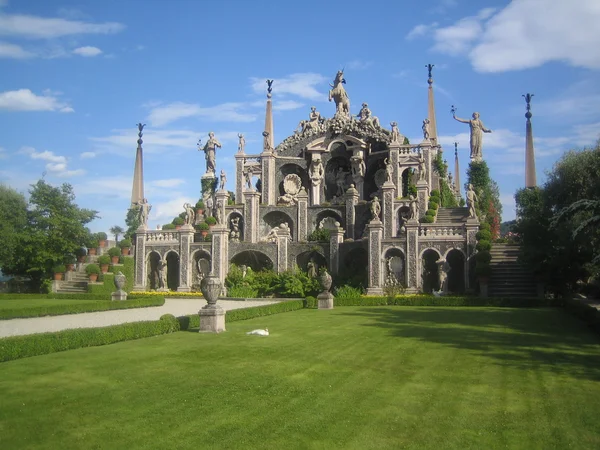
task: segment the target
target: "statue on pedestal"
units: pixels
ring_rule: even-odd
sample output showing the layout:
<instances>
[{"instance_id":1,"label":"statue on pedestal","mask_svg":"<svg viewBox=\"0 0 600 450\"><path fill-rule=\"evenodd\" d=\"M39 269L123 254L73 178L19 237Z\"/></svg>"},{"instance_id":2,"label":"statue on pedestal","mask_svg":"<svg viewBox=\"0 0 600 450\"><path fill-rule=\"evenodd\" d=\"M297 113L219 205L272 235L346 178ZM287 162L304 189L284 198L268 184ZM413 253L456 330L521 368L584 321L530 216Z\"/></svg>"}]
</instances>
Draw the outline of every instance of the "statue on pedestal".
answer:
<instances>
[{"instance_id":1,"label":"statue on pedestal","mask_svg":"<svg viewBox=\"0 0 600 450\"><path fill-rule=\"evenodd\" d=\"M158 275L158 285L159 289L164 290L168 289L167 288L167 261L165 260L160 260L157 267Z\"/></svg>"},{"instance_id":2,"label":"statue on pedestal","mask_svg":"<svg viewBox=\"0 0 600 450\"><path fill-rule=\"evenodd\" d=\"M238 136L239 141L238 144L238 153L244 153L245 147L245 139L243 134L239 133Z\"/></svg>"},{"instance_id":3,"label":"statue on pedestal","mask_svg":"<svg viewBox=\"0 0 600 450\"><path fill-rule=\"evenodd\" d=\"M333 99L336 105L336 116L340 116L348 118L350 117L350 105L349 98L343 86L347 82L344 78L343 69L342 71L338 71L334 80L333 85L330 84L331 88L332 88L329 92L329 102Z\"/></svg>"},{"instance_id":4,"label":"statue on pedestal","mask_svg":"<svg viewBox=\"0 0 600 450\"><path fill-rule=\"evenodd\" d=\"M227 179L226 174L224 170L221 170L220 175L220 190L224 190Z\"/></svg>"},{"instance_id":5,"label":"statue on pedestal","mask_svg":"<svg viewBox=\"0 0 600 450\"><path fill-rule=\"evenodd\" d=\"M366 170L366 166L363 157L360 155L355 155L350 158L351 164L351 171L353 180L356 182L363 179L365 175Z\"/></svg>"},{"instance_id":6,"label":"statue on pedestal","mask_svg":"<svg viewBox=\"0 0 600 450\"><path fill-rule=\"evenodd\" d=\"M410 219L417 220L418 218L418 203L416 198L412 195L409 197L410 201Z\"/></svg>"},{"instance_id":7,"label":"statue on pedestal","mask_svg":"<svg viewBox=\"0 0 600 450\"><path fill-rule=\"evenodd\" d=\"M372 129L380 128L379 119L372 115L371 111L368 107L368 103L363 103L360 111L358 115L358 120L359 118L360 123Z\"/></svg>"},{"instance_id":8,"label":"statue on pedestal","mask_svg":"<svg viewBox=\"0 0 600 450\"><path fill-rule=\"evenodd\" d=\"M139 208L139 218L140 226L147 227L148 217L149 219L149 213L152 208L152 207L148 202L146 198L145 198L138 204Z\"/></svg>"},{"instance_id":9,"label":"statue on pedestal","mask_svg":"<svg viewBox=\"0 0 600 450\"><path fill-rule=\"evenodd\" d=\"M472 184L468 184L468 189L466 193L466 197L467 203L469 210L469 217L472 218L477 218L476 209L476 203L478 200L478 198L473 188Z\"/></svg>"},{"instance_id":10,"label":"statue on pedestal","mask_svg":"<svg viewBox=\"0 0 600 450\"><path fill-rule=\"evenodd\" d=\"M186 203L183 205L185 212L185 225L193 225L194 223L195 217L195 213L193 208L190 203Z\"/></svg>"},{"instance_id":11,"label":"statue on pedestal","mask_svg":"<svg viewBox=\"0 0 600 450\"><path fill-rule=\"evenodd\" d=\"M240 233L239 224L240 219L239 217L235 217L230 220L231 226L230 237L230 241L235 242L239 242L240 237Z\"/></svg>"},{"instance_id":12,"label":"statue on pedestal","mask_svg":"<svg viewBox=\"0 0 600 450\"><path fill-rule=\"evenodd\" d=\"M206 165L206 173L214 175L216 167L216 148L221 148L222 146L220 142L215 138L214 132L209 132L209 139L206 143L202 149L205 153Z\"/></svg>"},{"instance_id":13,"label":"statue on pedestal","mask_svg":"<svg viewBox=\"0 0 600 450\"><path fill-rule=\"evenodd\" d=\"M452 110L454 119L462 123L466 123L470 125L470 148L471 150L470 157L472 161L482 161L482 133L490 133L493 131L486 128L481 120L478 112L474 112L472 115L472 119L468 120L462 119L455 116L455 109L454 106Z\"/></svg>"},{"instance_id":14,"label":"statue on pedestal","mask_svg":"<svg viewBox=\"0 0 600 450\"><path fill-rule=\"evenodd\" d=\"M372 220L376 220L376 221L380 220L381 206L379 200L377 196L375 196L371 202L371 204L370 208L372 216Z\"/></svg>"},{"instance_id":15,"label":"statue on pedestal","mask_svg":"<svg viewBox=\"0 0 600 450\"><path fill-rule=\"evenodd\" d=\"M423 153L421 152L418 165L419 171L419 181L425 181L426 179L426 164Z\"/></svg>"},{"instance_id":16,"label":"statue on pedestal","mask_svg":"<svg viewBox=\"0 0 600 450\"><path fill-rule=\"evenodd\" d=\"M423 137L424 141L426 141L430 140L430 129L429 131L430 120L427 118L423 120L422 130L423 132Z\"/></svg>"},{"instance_id":17,"label":"statue on pedestal","mask_svg":"<svg viewBox=\"0 0 600 450\"><path fill-rule=\"evenodd\" d=\"M313 186L319 186L322 182L324 175L324 168L321 159L318 155L314 155L312 159L311 164L309 170L309 175Z\"/></svg>"},{"instance_id":18,"label":"statue on pedestal","mask_svg":"<svg viewBox=\"0 0 600 450\"><path fill-rule=\"evenodd\" d=\"M397 122L394 121L390 123L391 127L391 142L394 143L400 143L400 135Z\"/></svg>"},{"instance_id":19,"label":"statue on pedestal","mask_svg":"<svg viewBox=\"0 0 600 450\"><path fill-rule=\"evenodd\" d=\"M392 182L393 174L393 167L391 162L388 157L384 159L385 169L385 182Z\"/></svg>"}]
</instances>

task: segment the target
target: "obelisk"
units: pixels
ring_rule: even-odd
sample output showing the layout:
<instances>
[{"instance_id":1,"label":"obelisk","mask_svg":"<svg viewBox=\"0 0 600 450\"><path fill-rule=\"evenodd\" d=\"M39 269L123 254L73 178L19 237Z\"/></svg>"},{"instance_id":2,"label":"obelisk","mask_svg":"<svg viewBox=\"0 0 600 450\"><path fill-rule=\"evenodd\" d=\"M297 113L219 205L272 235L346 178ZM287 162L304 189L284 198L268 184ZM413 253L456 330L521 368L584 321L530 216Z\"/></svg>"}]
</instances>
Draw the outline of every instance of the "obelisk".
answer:
<instances>
[{"instance_id":1,"label":"obelisk","mask_svg":"<svg viewBox=\"0 0 600 450\"><path fill-rule=\"evenodd\" d=\"M143 172L143 153L142 146L143 140L142 140L144 124L140 123L137 124L138 130L138 135L136 156L134 170L133 183L131 201L131 206L140 205L144 197Z\"/></svg>"},{"instance_id":2,"label":"obelisk","mask_svg":"<svg viewBox=\"0 0 600 450\"><path fill-rule=\"evenodd\" d=\"M532 114L530 105L533 94L528 93L522 96L526 99L526 111L525 115L526 119L526 145L525 178L525 188L531 188L536 187L537 184L536 179L535 158L532 128L531 120Z\"/></svg>"}]
</instances>

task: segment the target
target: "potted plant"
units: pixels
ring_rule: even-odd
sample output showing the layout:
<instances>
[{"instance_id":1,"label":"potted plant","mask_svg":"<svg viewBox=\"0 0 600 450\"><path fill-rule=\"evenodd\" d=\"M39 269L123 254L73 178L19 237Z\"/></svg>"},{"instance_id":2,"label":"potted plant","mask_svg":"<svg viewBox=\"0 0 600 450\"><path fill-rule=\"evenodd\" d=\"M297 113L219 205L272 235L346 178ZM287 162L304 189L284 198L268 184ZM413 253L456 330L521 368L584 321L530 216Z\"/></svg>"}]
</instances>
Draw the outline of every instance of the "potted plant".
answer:
<instances>
[{"instance_id":1,"label":"potted plant","mask_svg":"<svg viewBox=\"0 0 600 450\"><path fill-rule=\"evenodd\" d=\"M201 234L204 239L207 235L209 230L209 225L205 222L201 222L197 227Z\"/></svg>"},{"instance_id":2,"label":"potted plant","mask_svg":"<svg viewBox=\"0 0 600 450\"><path fill-rule=\"evenodd\" d=\"M63 265L58 265L53 268L54 276L54 280L55 280L59 281L63 279L63 276L66 271L66 267Z\"/></svg>"},{"instance_id":3,"label":"potted plant","mask_svg":"<svg viewBox=\"0 0 600 450\"><path fill-rule=\"evenodd\" d=\"M119 262L119 257L121 254L121 249L118 247L113 247L108 250L108 254L111 258L112 265L120 263Z\"/></svg>"},{"instance_id":4,"label":"potted plant","mask_svg":"<svg viewBox=\"0 0 600 450\"><path fill-rule=\"evenodd\" d=\"M184 219L180 217L176 217L172 222L175 227L175 229L179 230L184 224L185 223Z\"/></svg>"},{"instance_id":5,"label":"potted plant","mask_svg":"<svg viewBox=\"0 0 600 450\"><path fill-rule=\"evenodd\" d=\"M107 237L108 237L106 233L104 232L98 232L96 236L98 240L99 244L99 247L104 248L106 245Z\"/></svg>"},{"instance_id":6,"label":"potted plant","mask_svg":"<svg viewBox=\"0 0 600 450\"><path fill-rule=\"evenodd\" d=\"M89 277L89 281L92 282L96 282L99 275L101 271L99 266L96 264L88 264L85 269L86 273Z\"/></svg>"},{"instance_id":7,"label":"potted plant","mask_svg":"<svg viewBox=\"0 0 600 450\"><path fill-rule=\"evenodd\" d=\"M210 230L213 226L215 226L217 222L215 217L211 216L206 218L205 222L208 224Z\"/></svg>"},{"instance_id":8,"label":"potted plant","mask_svg":"<svg viewBox=\"0 0 600 450\"><path fill-rule=\"evenodd\" d=\"M70 272L74 271L76 260L76 259L75 255L70 254L70 255L65 256L64 262L66 267L66 271Z\"/></svg>"},{"instance_id":9,"label":"potted plant","mask_svg":"<svg viewBox=\"0 0 600 450\"><path fill-rule=\"evenodd\" d=\"M130 248L132 244L130 239L123 239L123 240L119 242L119 246L121 249L121 254L124 255L128 255L129 253Z\"/></svg>"},{"instance_id":10,"label":"potted plant","mask_svg":"<svg viewBox=\"0 0 600 450\"><path fill-rule=\"evenodd\" d=\"M86 247L81 247L75 251L75 253L77 260L78 263L82 263L85 262L85 259L88 252Z\"/></svg>"},{"instance_id":11,"label":"potted plant","mask_svg":"<svg viewBox=\"0 0 600 450\"><path fill-rule=\"evenodd\" d=\"M88 253L91 257L92 256L97 254L97 249L99 244L98 240L95 239L91 241L88 249Z\"/></svg>"},{"instance_id":12,"label":"potted plant","mask_svg":"<svg viewBox=\"0 0 600 450\"><path fill-rule=\"evenodd\" d=\"M101 272L104 274L108 272L109 265L111 261L111 257L108 255L102 255L98 257L98 263L100 266Z\"/></svg>"},{"instance_id":13,"label":"potted plant","mask_svg":"<svg viewBox=\"0 0 600 450\"><path fill-rule=\"evenodd\" d=\"M197 214L198 215L202 215L204 211L205 207L205 205L202 199L200 199L196 204L195 206Z\"/></svg>"}]
</instances>

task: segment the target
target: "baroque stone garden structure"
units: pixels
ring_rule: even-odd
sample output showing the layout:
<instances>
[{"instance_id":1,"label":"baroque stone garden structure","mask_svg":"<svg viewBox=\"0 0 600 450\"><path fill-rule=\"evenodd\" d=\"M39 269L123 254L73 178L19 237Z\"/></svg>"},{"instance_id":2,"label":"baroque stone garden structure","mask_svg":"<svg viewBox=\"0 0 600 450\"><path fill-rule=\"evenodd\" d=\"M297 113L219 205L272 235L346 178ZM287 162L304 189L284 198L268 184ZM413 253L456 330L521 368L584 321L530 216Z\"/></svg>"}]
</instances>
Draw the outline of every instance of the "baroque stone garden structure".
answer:
<instances>
[{"instance_id":1,"label":"baroque stone garden structure","mask_svg":"<svg viewBox=\"0 0 600 450\"><path fill-rule=\"evenodd\" d=\"M217 174L215 156L221 145L212 132L205 146L198 146L206 155L206 171L201 180L203 198L207 215L215 217L217 223L212 230L212 239L206 242L194 227L200 218L200 214L186 214L186 225L177 230L149 230L144 219L135 236L135 290L167 288L183 291L195 290L201 278L211 272L223 281L232 263L258 270L271 267L279 272L298 267L313 274L322 266L331 273L365 278L368 294L381 294L385 284L403 283L409 292L441 288L459 292L470 287L470 261L474 253L479 221L474 217L469 217L468 208L446 208L439 211L434 223L421 223L419 219L425 215L431 191L440 184L432 163L442 150L437 140L431 70L429 65L428 116L422 123L423 141L409 144L394 121L387 130L364 102L360 108L351 108L342 71L336 73L328 98L336 104L334 116L326 118L313 107L294 133L275 146L273 138L272 95L272 80L268 80L265 127L262 150L251 153L247 152L244 138L241 134L236 155L235 202L225 188L226 173ZM329 236L327 241L308 240L310 235ZM352 109L359 112L357 116L350 115Z\"/></svg>"}]
</instances>

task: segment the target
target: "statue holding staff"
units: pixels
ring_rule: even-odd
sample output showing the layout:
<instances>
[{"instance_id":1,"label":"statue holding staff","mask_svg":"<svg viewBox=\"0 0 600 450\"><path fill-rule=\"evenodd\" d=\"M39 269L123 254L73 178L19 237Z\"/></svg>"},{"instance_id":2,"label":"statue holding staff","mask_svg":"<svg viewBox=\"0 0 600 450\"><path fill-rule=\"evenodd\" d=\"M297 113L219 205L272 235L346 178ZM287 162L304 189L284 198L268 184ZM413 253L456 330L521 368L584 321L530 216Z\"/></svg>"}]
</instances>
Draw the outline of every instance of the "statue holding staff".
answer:
<instances>
[{"instance_id":1,"label":"statue holding staff","mask_svg":"<svg viewBox=\"0 0 600 450\"><path fill-rule=\"evenodd\" d=\"M214 132L209 132L209 139L206 143L202 149L205 153L206 165L206 173L215 175L216 161L216 148L221 148L222 146L220 142L215 138Z\"/></svg>"},{"instance_id":2,"label":"statue holding staff","mask_svg":"<svg viewBox=\"0 0 600 450\"><path fill-rule=\"evenodd\" d=\"M472 161L482 161L482 133L490 133L493 131L486 128L481 120L478 112L474 112L472 115L472 119L468 120L459 118L455 116L456 110L453 105L452 110L453 118L462 123L466 123L470 125L470 146L471 152L470 157Z\"/></svg>"}]
</instances>

